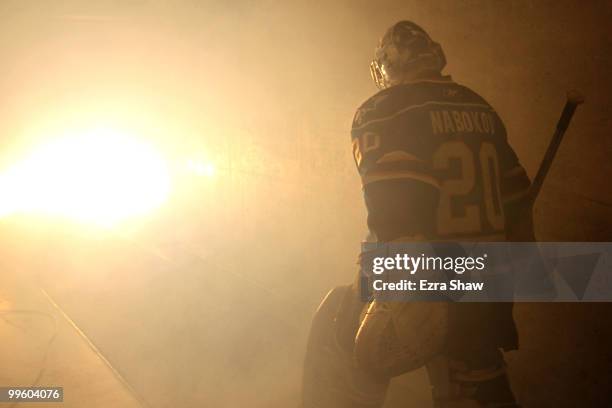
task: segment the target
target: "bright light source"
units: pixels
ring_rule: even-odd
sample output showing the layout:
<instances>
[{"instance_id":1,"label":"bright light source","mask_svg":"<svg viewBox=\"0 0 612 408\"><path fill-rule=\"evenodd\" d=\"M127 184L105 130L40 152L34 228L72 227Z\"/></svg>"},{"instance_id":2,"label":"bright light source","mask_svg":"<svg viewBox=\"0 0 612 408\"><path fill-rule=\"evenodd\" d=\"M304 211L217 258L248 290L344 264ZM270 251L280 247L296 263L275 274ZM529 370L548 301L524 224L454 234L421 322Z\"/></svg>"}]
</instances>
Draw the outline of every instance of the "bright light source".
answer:
<instances>
[{"instance_id":1,"label":"bright light source","mask_svg":"<svg viewBox=\"0 0 612 408\"><path fill-rule=\"evenodd\" d=\"M214 176L216 172L216 168L213 164L208 162L204 162L197 160L191 159L187 161L187 169L192 172L200 176L205 176L210 177Z\"/></svg>"},{"instance_id":2,"label":"bright light source","mask_svg":"<svg viewBox=\"0 0 612 408\"><path fill-rule=\"evenodd\" d=\"M170 176L165 161L147 144L113 129L99 128L85 133L54 140L37 148L28 156L0 175L0 216L15 213L31 213L64 217L98 225L110 225L129 217L145 213L161 205L168 197L170 186Z\"/></svg>"},{"instance_id":3,"label":"bright light source","mask_svg":"<svg viewBox=\"0 0 612 408\"><path fill-rule=\"evenodd\" d=\"M209 163L205 165L204 170L205 174L209 177L212 177L215 173L216 170L213 164L211 163Z\"/></svg>"}]
</instances>

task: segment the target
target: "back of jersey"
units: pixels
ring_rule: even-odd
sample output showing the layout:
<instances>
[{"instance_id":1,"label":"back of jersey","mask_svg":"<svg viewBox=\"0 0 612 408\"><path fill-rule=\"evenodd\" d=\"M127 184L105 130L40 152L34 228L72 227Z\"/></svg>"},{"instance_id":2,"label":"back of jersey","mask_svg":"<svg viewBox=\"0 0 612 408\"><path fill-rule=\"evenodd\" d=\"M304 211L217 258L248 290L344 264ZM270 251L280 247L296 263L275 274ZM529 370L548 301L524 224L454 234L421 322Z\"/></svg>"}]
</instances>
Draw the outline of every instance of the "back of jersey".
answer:
<instances>
[{"instance_id":1,"label":"back of jersey","mask_svg":"<svg viewBox=\"0 0 612 408\"><path fill-rule=\"evenodd\" d=\"M363 104L356 113L352 129L353 153L362 181L368 214L368 226L381 240L386 241L418 235L435 240L470 240L493 241L505 239L506 220L504 214L504 206L524 195L529 187L529 181L514 152L508 144L503 123L491 106L482 98L471 90L445 77L438 80L428 80L391 87L378 93Z\"/></svg>"}]
</instances>

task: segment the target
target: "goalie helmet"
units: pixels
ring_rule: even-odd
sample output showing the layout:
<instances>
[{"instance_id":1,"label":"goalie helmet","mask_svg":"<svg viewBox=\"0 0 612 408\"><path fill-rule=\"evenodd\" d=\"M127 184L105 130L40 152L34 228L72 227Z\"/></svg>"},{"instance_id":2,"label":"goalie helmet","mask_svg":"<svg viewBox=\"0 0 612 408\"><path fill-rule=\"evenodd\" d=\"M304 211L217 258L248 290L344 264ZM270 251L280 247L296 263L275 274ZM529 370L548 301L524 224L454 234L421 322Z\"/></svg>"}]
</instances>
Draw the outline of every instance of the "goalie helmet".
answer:
<instances>
[{"instance_id":1,"label":"goalie helmet","mask_svg":"<svg viewBox=\"0 0 612 408\"><path fill-rule=\"evenodd\" d=\"M418 25L409 21L400 21L388 29L382 38L375 52L375 57L370 65L371 74L374 81L381 90L397 84L414 79L424 72L431 71L440 72L446 64L445 56L440 45L432 40L426 32Z\"/></svg>"}]
</instances>

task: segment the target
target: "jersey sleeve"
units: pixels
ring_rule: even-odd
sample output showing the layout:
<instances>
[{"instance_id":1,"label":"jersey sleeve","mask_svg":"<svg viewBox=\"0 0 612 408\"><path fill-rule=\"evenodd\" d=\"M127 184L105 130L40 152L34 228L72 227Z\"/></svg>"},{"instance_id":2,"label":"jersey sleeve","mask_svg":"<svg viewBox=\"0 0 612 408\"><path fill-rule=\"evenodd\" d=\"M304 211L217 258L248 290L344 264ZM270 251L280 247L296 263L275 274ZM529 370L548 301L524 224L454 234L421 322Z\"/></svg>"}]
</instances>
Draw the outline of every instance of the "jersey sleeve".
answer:
<instances>
[{"instance_id":1,"label":"jersey sleeve","mask_svg":"<svg viewBox=\"0 0 612 408\"><path fill-rule=\"evenodd\" d=\"M381 241L389 241L402 237L430 235L433 231L439 191L439 182L432 170L431 155L432 146L419 130L421 124L411 104L394 104L393 95L382 93L372 98L359 108L354 119L351 133L354 159L361 179L368 216L368 225Z\"/></svg>"},{"instance_id":2,"label":"jersey sleeve","mask_svg":"<svg viewBox=\"0 0 612 408\"><path fill-rule=\"evenodd\" d=\"M504 205L509 205L520 202L522 198L526 197L531 183L526 171L520 163L516 154L507 141L504 129L504 136L498 147L500 158L500 177L501 197Z\"/></svg>"},{"instance_id":3,"label":"jersey sleeve","mask_svg":"<svg viewBox=\"0 0 612 408\"><path fill-rule=\"evenodd\" d=\"M439 183L432 170L431 159L431 151L434 145L424 136L429 133L427 129L423 131L418 129L428 125L419 123L418 116L413 115L418 108L414 106L399 105L393 101L393 97L383 93L375 96L362 105L357 111L351 130L353 156L364 187L370 184L384 181L404 179L426 184L439 190Z\"/></svg>"}]
</instances>

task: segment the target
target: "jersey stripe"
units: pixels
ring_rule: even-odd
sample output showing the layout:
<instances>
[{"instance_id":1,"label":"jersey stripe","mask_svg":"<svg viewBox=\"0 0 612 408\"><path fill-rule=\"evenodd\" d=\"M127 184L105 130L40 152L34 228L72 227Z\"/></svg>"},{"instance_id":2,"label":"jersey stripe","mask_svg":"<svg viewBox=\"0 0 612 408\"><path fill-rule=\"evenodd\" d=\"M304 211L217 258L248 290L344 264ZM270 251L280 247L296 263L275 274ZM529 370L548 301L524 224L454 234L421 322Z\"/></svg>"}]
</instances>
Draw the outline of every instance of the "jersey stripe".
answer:
<instances>
[{"instance_id":1,"label":"jersey stripe","mask_svg":"<svg viewBox=\"0 0 612 408\"><path fill-rule=\"evenodd\" d=\"M438 189L440 188L440 184L437 179L427 174L422 173L409 170L390 170L384 171L378 170L376 171L371 171L361 177L362 181L362 186L368 185L368 184L380 181L398 179L408 179L415 180L426 183Z\"/></svg>"},{"instance_id":2,"label":"jersey stripe","mask_svg":"<svg viewBox=\"0 0 612 408\"><path fill-rule=\"evenodd\" d=\"M527 174L526 173L523 167L519 165L505 172L503 175L504 178L507 178L519 175Z\"/></svg>"},{"instance_id":3,"label":"jersey stripe","mask_svg":"<svg viewBox=\"0 0 612 408\"><path fill-rule=\"evenodd\" d=\"M528 194L529 190L528 187L527 189L514 193L506 195L505 194L502 198L503 203L506 204L510 202L518 200L524 197Z\"/></svg>"},{"instance_id":4,"label":"jersey stripe","mask_svg":"<svg viewBox=\"0 0 612 408\"><path fill-rule=\"evenodd\" d=\"M443 101L430 101L417 105L412 105L398 111L388 116L381 118L371 120L357 127L352 128L353 131L362 129L372 124L377 123L384 122L392 119L404 113L412 110L421 108L433 105L442 105L457 106L474 107L483 108L494 112L494 109L490 106L485 104L475 103L459 103Z\"/></svg>"}]
</instances>

